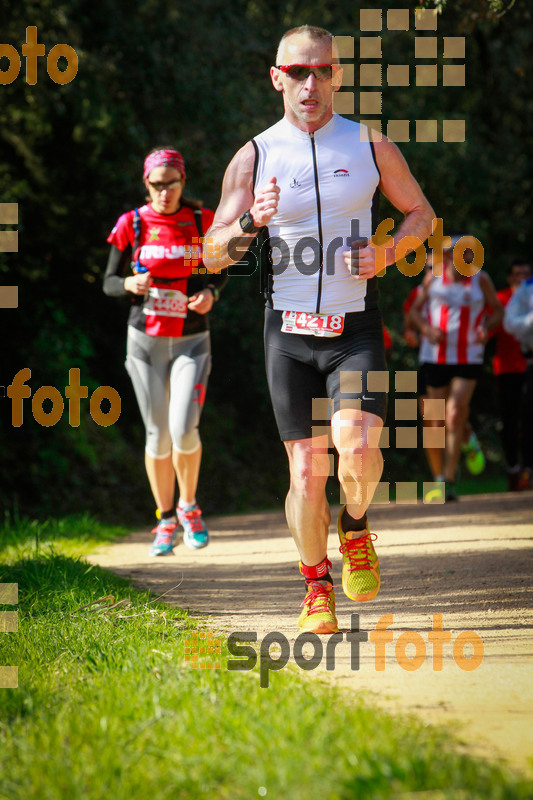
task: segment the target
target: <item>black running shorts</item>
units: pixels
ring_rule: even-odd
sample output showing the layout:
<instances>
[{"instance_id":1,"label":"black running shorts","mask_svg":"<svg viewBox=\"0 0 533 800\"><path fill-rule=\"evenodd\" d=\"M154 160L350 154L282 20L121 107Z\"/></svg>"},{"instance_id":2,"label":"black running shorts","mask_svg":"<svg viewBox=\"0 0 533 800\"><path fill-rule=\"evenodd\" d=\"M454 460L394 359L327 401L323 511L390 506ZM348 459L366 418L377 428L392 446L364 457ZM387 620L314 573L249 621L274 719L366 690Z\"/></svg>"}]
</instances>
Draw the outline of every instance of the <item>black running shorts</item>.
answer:
<instances>
[{"instance_id":1,"label":"black running shorts","mask_svg":"<svg viewBox=\"0 0 533 800\"><path fill-rule=\"evenodd\" d=\"M417 392L420 397L427 396L427 371L428 363L421 363L418 368L417 375Z\"/></svg>"},{"instance_id":2,"label":"black running shorts","mask_svg":"<svg viewBox=\"0 0 533 800\"><path fill-rule=\"evenodd\" d=\"M465 379L475 380L479 380L482 374L483 364L438 364L426 363L426 382L428 387L439 388L449 385L453 379L457 377Z\"/></svg>"},{"instance_id":3,"label":"black running shorts","mask_svg":"<svg viewBox=\"0 0 533 800\"><path fill-rule=\"evenodd\" d=\"M389 376L378 375L372 379L368 390L368 371L387 372L381 315L379 309L345 314L344 332L339 336L330 338L281 332L282 312L265 307L265 354L267 378L274 412L280 436L283 441L311 438L313 425L324 424L325 420L316 416L319 403L313 408L313 399L329 398L333 400L333 409L335 413L342 408L360 408L385 420L387 404L387 391L375 391L371 383L378 381L380 390ZM362 372L362 382L358 376Z\"/></svg>"}]
</instances>

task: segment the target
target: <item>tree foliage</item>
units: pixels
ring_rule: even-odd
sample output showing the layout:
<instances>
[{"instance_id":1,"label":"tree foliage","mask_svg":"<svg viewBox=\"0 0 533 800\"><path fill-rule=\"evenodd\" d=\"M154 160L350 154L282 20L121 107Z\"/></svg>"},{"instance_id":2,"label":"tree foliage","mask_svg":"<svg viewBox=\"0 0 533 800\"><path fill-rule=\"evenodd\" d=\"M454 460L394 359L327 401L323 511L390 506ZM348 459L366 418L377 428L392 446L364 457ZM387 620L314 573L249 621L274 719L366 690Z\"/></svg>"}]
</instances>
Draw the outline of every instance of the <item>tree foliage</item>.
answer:
<instances>
[{"instance_id":1,"label":"tree foliage","mask_svg":"<svg viewBox=\"0 0 533 800\"><path fill-rule=\"evenodd\" d=\"M354 35L358 56L359 8L317 1L205 0L193 6L180 0L141 0L133 5L122 0L28 0L23 5L0 0L2 41L21 51L27 25L35 25L47 53L56 43L67 43L77 51L80 69L74 81L61 87L46 74L46 58L39 58L37 84L26 84L24 62L17 80L0 88L3 123L0 129L0 200L19 204L19 253L0 255L1 283L19 286L20 308L0 311L3 328L2 385L7 386L20 368L30 366L32 392L42 385L66 387L70 367L78 367L91 393L99 384L115 386L122 398L123 413L114 428L98 428L88 414L87 402L80 428L69 427L67 411L56 426L44 429L31 417L31 401L26 400L24 425L13 429L9 400L0 399L3 412L0 434L0 494L6 506L16 500L24 510L89 507L105 514L139 512L151 504L142 465L143 432L124 364L126 304L102 296L101 280L107 256L106 237L120 213L142 201L141 164L146 151L160 142L175 141L186 157L189 193L216 208L224 169L238 147L281 116L280 97L272 90L268 73L279 37L287 28L308 22L325 26L338 35ZM505 267L511 257L527 251L532 191L528 152L532 152L531 13L527 0L509 4L474 0L441 3L437 36L466 36L466 87L383 86L383 119L411 119L411 141L400 146L448 232L467 231L477 235L485 247L486 265L497 284L503 284ZM264 376L261 336L262 308L258 275L234 277L213 316L214 366L202 427L206 448L202 479L204 506L220 509L279 503L287 482L283 449L277 439ZM409 368L415 360L401 342L401 303L414 282L391 270L382 283L382 306L396 343L391 365L396 369ZM414 119L466 119L465 143L421 143L414 141ZM384 64L408 64L414 77L414 29L404 32L382 31ZM407 462L423 467L419 453L389 458L390 474ZM387 10L397 4L369 2L365 7ZM439 44L438 67L444 63Z\"/></svg>"}]
</instances>

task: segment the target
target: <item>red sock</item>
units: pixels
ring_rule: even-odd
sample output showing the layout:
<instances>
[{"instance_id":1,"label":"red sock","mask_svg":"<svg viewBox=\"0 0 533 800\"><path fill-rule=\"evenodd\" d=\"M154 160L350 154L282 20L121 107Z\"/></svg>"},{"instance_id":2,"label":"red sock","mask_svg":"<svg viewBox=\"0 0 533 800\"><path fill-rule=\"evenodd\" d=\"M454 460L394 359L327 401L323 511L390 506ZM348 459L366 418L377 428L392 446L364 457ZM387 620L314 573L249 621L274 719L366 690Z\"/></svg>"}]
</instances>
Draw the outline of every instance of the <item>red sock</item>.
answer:
<instances>
[{"instance_id":1,"label":"red sock","mask_svg":"<svg viewBox=\"0 0 533 800\"><path fill-rule=\"evenodd\" d=\"M305 577L306 581L313 580L326 580L332 583L331 577L329 573L329 569L332 568L332 564L326 556L321 562L313 566L306 566L301 560L299 564L301 573Z\"/></svg>"}]
</instances>

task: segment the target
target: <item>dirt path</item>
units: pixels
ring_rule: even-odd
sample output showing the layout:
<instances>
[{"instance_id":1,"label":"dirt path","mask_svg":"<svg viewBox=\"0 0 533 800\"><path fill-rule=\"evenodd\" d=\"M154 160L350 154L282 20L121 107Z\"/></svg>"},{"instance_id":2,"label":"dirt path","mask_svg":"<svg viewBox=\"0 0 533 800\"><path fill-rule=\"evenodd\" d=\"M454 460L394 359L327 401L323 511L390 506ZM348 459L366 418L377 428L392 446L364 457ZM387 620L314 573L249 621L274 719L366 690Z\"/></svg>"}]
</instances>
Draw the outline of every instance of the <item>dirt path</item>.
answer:
<instances>
[{"instance_id":1,"label":"dirt path","mask_svg":"<svg viewBox=\"0 0 533 800\"><path fill-rule=\"evenodd\" d=\"M376 671L374 642L361 643L359 669L351 669L351 646L345 636L335 650L334 669L326 672L324 660L311 675L329 676L334 683L366 692L388 710L414 712L428 722L454 721L461 738L476 752L492 757L501 757L524 769L533 755L533 632L532 628L533 522L533 493L463 497L459 503L442 506L378 505L371 510L371 526L379 535L377 546L381 564L382 590L374 602L355 605L337 589L337 613L343 634L349 631L352 612L360 613L360 630L371 633L382 615L393 614L393 642L385 645L385 670ZM259 643L271 631L282 631L292 645L299 632L295 622L303 595L295 548L281 512L212 518L208 522L213 541L207 549L193 552L179 543L173 556L157 559L148 558L149 533L138 533L93 555L90 560L132 579L141 587L160 593L180 583L165 599L205 615L208 625L224 635L232 631L257 631ZM473 671L462 670L452 655L452 644L461 631L474 631L483 639L484 661ZM416 631L423 638L417 640L420 656L425 644L426 658L416 671L408 671L396 662L396 642L403 631ZM434 614L442 614L444 629L451 631L451 641L444 644L442 671L433 670L432 647L428 640ZM330 554L335 582L340 583L341 561L333 525L330 531ZM415 655L415 644L406 648L407 659ZM463 654L469 658L474 648L467 644Z\"/></svg>"}]
</instances>

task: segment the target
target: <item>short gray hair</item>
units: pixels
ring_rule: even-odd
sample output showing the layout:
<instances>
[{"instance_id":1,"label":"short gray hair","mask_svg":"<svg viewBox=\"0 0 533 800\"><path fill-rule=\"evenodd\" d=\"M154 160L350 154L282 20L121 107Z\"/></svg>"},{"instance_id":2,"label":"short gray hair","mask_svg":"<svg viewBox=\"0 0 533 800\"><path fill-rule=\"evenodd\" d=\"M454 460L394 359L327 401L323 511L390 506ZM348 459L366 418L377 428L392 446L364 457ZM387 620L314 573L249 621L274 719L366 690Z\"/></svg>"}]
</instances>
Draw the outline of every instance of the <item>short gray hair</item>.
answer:
<instances>
[{"instance_id":1,"label":"short gray hair","mask_svg":"<svg viewBox=\"0 0 533 800\"><path fill-rule=\"evenodd\" d=\"M308 25L302 25L289 30L284 33L278 45L276 56L276 66L279 62L279 58L282 45L286 39L294 35L305 34L315 41L328 40L332 47L332 52L334 47L333 35L325 29L319 27ZM334 59L338 60L336 55Z\"/></svg>"}]
</instances>

